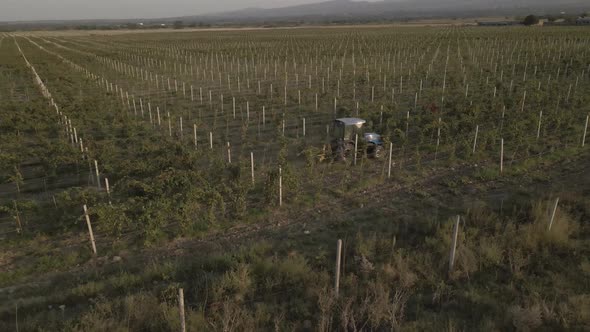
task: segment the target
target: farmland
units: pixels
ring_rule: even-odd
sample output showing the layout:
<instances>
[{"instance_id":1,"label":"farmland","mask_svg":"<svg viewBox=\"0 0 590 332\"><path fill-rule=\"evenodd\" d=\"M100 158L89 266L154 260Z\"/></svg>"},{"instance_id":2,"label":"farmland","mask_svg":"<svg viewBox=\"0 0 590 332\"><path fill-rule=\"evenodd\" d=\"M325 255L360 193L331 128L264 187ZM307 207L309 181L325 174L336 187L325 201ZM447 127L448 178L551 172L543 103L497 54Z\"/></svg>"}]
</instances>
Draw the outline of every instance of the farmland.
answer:
<instances>
[{"instance_id":1,"label":"farmland","mask_svg":"<svg viewBox=\"0 0 590 332\"><path fill-rule=\"evenodd\" d=\"M590 30L582 28L371 27L364 28L248 30L99 34L17 33L0 35L0 330L162 331L181 329L178 289L182 289L187 331L295 330L340 331L395 330L584 330L590 326L590 191L588 120L590 105ZM369 130L383 135L383 158L369 158L363 147L343 161L333 161L330 143L334 118L361 117ZM337 261L337 240L342 240L341 259Z\"/></svg>"}]
</instances>

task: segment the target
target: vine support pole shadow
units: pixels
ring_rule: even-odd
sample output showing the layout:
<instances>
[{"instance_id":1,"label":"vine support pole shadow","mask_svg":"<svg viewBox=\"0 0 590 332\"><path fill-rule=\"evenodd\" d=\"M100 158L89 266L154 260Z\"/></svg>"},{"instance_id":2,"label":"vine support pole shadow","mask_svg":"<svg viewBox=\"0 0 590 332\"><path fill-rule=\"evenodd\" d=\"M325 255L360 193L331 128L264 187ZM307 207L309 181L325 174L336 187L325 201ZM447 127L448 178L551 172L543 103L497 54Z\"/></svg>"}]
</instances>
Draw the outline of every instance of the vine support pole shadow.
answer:
<instances>
[{"instance_id":1,"label":"vine support pole shadow","mask_svg":"<svg viewBox=\"0 0 590 332\"><path fill-rule=\"evenodd\" d=\"M542 121L543 111L541 110L539 114L538 124L537 129L536 140L538 141L540 137Z\"/></svg>"},{"instance_id":2,"label":"vine support pole shadow","mask_svg":"<svg viewBox=\"0 0 590 332\"><path fill-rule=\"evenodd\" d=\"M16 332L19 332L19 328L18 311L18 303L16 303L15 306L15 322Z\"/></svg>"}]
</instances>

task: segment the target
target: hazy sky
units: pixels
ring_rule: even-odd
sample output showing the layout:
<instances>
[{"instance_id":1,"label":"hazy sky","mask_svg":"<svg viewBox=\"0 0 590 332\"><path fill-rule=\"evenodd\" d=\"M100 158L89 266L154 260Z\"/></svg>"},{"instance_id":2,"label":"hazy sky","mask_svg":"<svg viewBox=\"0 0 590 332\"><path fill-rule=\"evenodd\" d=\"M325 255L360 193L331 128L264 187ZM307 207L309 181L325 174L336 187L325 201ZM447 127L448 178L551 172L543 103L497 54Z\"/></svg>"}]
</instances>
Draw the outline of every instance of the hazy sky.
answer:
<instances>
[{"instance_id":1,"label":"hazy sky","mask_svg":"<svg viewBox=\"0 0 590 332\"><path fill-rule=\"evenodd\" d=\"M319 2L323 0L0 0L0 21L43 20L76 19L89 19L104 18L108 19L125 18L152 18L194 15L215 12L236 10L248 7L280 7L292 5Z\"/></svg>"}]
</instances>

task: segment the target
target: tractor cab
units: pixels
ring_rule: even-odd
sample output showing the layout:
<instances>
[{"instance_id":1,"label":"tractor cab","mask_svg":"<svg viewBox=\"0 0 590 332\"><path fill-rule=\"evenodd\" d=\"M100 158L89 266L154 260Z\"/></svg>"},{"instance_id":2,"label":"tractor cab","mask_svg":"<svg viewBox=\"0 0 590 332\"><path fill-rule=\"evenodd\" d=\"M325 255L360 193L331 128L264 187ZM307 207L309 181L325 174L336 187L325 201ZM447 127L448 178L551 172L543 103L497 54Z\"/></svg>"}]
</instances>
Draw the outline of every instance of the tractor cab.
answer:
<instances>
[{"instance_id":1,"label":"tractor cab","mask_svg":"<svg viewBox=\"0 0 590 332\"><path fill-rule=\"evenodd\" d=\"M340 118L333 121L331 146L335 159L345 160L348 155L354 150L356 136L365 141L367 147L366 151L368 156L372 158L378 158L382 149L383 143L379 134L364 131L363 126L366 122L365 120L358 118Z\"/></svg>"},{"instance_id":2,"label":"tractor cab","mask_svg":"<svg viewBox=\"0 0 590 332\"><path fill-rule=\"evenodd\" d=\"M358 118L342 118L334 120L333 126L333 139L339 139L351 141L354 141L356 134L360 133L363 126L366 122L365 120Z\"/></svg>"}]
</instances>

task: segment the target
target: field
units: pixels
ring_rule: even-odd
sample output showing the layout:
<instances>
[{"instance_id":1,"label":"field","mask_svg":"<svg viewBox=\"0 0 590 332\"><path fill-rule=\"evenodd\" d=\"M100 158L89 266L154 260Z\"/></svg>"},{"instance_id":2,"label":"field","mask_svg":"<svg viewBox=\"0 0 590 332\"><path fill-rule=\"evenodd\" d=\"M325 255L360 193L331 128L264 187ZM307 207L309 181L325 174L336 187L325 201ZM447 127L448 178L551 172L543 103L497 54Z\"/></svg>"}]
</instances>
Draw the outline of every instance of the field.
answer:
<instances>
[{"instance_id":1,"label":"field","mask_svg":"<svg viewBox=\"0 0 590 332\"><path fill-rule=\"evenodd\" d=\"M570 27L538 28L446 27L311 28L104 34L17 33L0 35L0 331L179 331L184 323L187 331L407 331L586 330L590 328L590 161L588 129L590 102L590 29ZM374 159L367 155L364 142L344 161L334 161L330 143L334 118L359 117L367 120L367 129L383 135L383 157Z\"/></svg>"}]
</instances>

